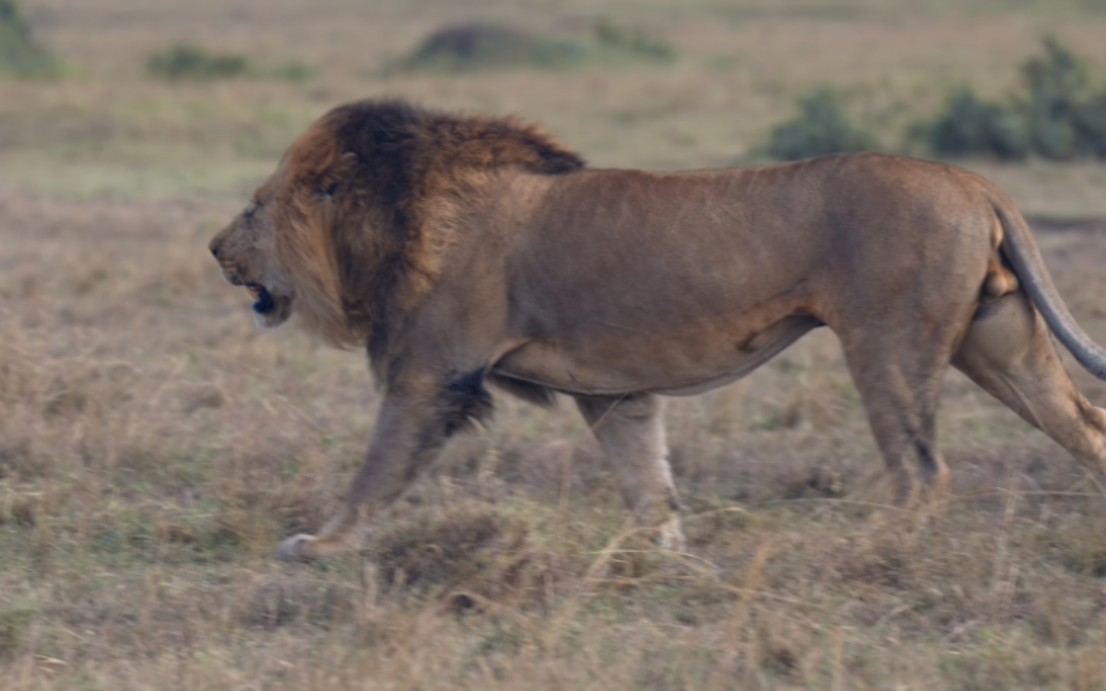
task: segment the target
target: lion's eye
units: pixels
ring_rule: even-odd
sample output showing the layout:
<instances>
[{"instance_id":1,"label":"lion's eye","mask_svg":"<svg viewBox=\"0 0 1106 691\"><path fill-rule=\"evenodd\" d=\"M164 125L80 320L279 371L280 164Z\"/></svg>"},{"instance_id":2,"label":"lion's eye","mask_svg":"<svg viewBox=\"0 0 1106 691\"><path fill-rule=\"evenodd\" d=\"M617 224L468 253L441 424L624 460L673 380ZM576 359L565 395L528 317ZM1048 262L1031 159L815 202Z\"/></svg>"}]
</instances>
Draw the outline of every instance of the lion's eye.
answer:
<instances>
[{"instance_id":1,"label":"lion's eye","mask_svg":"<svg viewBox=\"0 0 1106 691\"><path fill-rule=\"evenodd\" d=\"M251 202L246 208L244 213L244 217L246 221L252 221L258 208L258 204L255 202Z\"/></svg>"},{"instance_id":2,"label":"lion's eye","mask_svg":"<svg viewBox=\"0 0 1106 691\"><path fill-rule=\"evenodd\" d=\"M322 191L322 196L328 199L333 198L337 191L338 187L338 183L333 183Z\"/></svg>"}]
</instances>

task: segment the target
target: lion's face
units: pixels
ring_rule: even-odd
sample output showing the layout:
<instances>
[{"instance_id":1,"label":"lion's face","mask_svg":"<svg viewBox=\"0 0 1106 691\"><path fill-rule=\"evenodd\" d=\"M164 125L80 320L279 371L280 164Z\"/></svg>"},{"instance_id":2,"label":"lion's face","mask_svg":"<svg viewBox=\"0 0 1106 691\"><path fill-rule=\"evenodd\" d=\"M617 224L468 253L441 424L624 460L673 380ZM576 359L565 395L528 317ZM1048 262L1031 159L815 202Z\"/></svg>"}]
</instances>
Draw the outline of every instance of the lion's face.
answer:
<instances>
[{"instance_id":1,"label":"lion's face","mask_svg":"<svg viewBox=\"0 0 1106 691\"><path fill-rule=\"evenodd\" d=\"M295 292L289 275L277 259L277 235L280 229L274 219L273 202L258 194L233 221L212 239L209 248L221 267L224 278L233 285L246 287L254 301L252 307L256 321L261 327L272 328L285 322L292 314Z\"/></svg>"}]
</instances>

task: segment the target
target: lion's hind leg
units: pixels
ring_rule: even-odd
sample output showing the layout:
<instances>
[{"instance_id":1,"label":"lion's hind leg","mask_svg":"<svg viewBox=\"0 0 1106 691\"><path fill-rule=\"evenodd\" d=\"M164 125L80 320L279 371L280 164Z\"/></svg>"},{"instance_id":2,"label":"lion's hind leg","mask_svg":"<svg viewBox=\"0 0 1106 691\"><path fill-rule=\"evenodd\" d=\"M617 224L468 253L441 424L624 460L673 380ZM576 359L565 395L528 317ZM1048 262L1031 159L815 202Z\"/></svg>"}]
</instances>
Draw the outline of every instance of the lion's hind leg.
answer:
<instances>
[{"instance_id":1,"label":"lion's hind leg","mask_svg":"<svg viewBox=\"0 0 1106 691\"><path fill-rule=\"evenodd\" d=\"M657 543L664 548L682 552L685 545L679 518L679 504L667 458L667 447L662 418L662 405L658 397L648 394L636 394L620 397L576 396L577 405L616 471L622 496L639 524L656 530Z\"/></svg>"},{"instance_id":2,"label":"lion's hind leg","mask_svg":"<svg viewBox=\"0 0 1106 691\"><path fill-rule=\"evenodd\" d=\"M1092 472L1092 477L1101 490L1106 489L1106 411L1090 404L1078 389L1064 368L1042 317L1027 301L1023 293L1017 292L1002 298L980 309L953 361L954 365L979 385L1061 445Z\"/></svg>"},{"instance_id":3,"label":"lion's hind leg","mask_svg":"<svg viewBox=\"0 0 1106 691\"><path fill-rule=\"evenodd\" d=\"M899 504L910 500L919 489L921 498L934 498L944 494L948 484L948 470L936 444L936 416L942 378L951 358L952 340L948 334L939 334L942 338L934 338L934 334L897 334L897 343L886 343L879 339L859 338L854 342L842 339L848 367L861 396L870 426L893 483L894 498ZM905 342L911 344L910 348L895 347Z\"/></svg>"}]
</instances>

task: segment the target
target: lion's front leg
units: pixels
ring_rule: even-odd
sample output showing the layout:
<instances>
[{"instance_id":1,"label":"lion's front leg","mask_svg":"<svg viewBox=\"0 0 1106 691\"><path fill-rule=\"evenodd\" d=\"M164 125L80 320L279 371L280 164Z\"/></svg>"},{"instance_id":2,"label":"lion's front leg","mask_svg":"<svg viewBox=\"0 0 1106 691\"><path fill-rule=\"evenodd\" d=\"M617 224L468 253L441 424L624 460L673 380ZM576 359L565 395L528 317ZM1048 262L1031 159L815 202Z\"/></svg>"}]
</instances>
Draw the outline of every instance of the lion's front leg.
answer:
<instances>
[{"instance_id":1,"label":"lion's front leg","mask_svg":"<svg viewBox=\"0 0 1106 691\"><path fill-rule=\"evenodd\" d=\"M663 548L678 551L685 550L685 541L681 528L678 498L667 459L667 446L662 418L662 406L659 397L649 394L637 394L617 397L576 396L577 405L615 468L624 500L641 526L653 530L656 542Z\"/></svg>"},{"instance_id":2,"label":"lion's front leg","mask_svg":"<svg viewBox=\"0 0 1106 691\"><path fill-rule=\"evenodd\" d=\"M451 431L449 406L442 403L449 398L448 385L441 387L424 387L422 392L413 391L408 387L401 392L389 392L385 397L370 446L341 506L317 534L299 534L282 541L277 556L284 560L317 558L356 547L367 519L390 504L406 489L417 474L417 470L436 455Z\"/></svg>"}]
</instances>

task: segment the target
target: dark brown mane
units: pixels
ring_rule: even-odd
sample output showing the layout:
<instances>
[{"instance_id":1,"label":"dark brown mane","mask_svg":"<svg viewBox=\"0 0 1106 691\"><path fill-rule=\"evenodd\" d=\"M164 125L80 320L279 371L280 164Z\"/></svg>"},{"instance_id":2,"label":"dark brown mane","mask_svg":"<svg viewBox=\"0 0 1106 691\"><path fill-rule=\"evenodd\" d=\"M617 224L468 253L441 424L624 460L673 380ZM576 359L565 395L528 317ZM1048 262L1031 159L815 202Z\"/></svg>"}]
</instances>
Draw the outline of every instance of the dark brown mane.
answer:
<instances>
[{"instance_id":1,"label":"dark brown mane","mask_svg":"<svg viewBox=\"0 0 1106 691\"><path fill-rule=\"evenodd\" d=\"M374 160L378 169L407 170L412 164L436 162L441 165L481 167L485 168L514 165L532 173L559 174L581 169L585 164L581 158L535 126L522 123L512 118L471 116L425 110L400 100L376 100L370 99L339 106L328 113L322 120L343 149Z\"/></svg>"},{"instance_id":2,"label":"dark brown mane","mask_svg":"<svg viewBox=\"0 0 1106 691\"><path fill-rule=\"evenodd\" d=\"M400 216L395 220L399 228L406 226L408 206L421 196L441 192L425 188L471 171L486 171L501 167L514 166L535 174L563 174L584 168L584 160L535 127L509 119L458 115L425 110L399 100L364 100L337 107L322 118L320 125L332 134L339 150L357 156L356 178L374 197L373 202L383 208L395 209Z\"/></svg>"},{"instance_id":3,"label":"dark brown mane","mask_svg":"<svg viewBox=\"0 0 1106 691\"><path fill-rule=\"evenodd\" d=\"M397 100L364 100L336 107L317 121L291 149L282 166L287 169L297 211L289 217L302 220L284 225L296 229L285 244L285 257L300 261L302 269L332 274L328 276L302 277L296 288L308 290L315 301L307 321L329 341L347 345L369 342L372 353L382 351L387 332L395 325L390 304L408 308L431 289L440 272L441 253L457 230L455 220L493 171L514 168L529 174L561 175L585 168L585 161L536 127L512 119L449 114L425 110ZM333 210L324 220L311 212L322 197L333 199Z\"/></svg>"}]
</instances>

